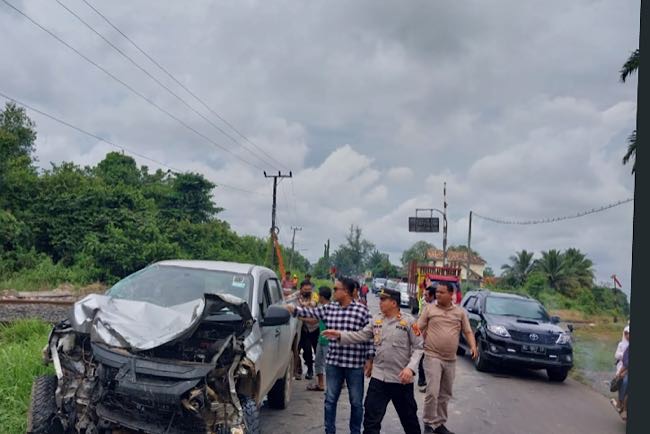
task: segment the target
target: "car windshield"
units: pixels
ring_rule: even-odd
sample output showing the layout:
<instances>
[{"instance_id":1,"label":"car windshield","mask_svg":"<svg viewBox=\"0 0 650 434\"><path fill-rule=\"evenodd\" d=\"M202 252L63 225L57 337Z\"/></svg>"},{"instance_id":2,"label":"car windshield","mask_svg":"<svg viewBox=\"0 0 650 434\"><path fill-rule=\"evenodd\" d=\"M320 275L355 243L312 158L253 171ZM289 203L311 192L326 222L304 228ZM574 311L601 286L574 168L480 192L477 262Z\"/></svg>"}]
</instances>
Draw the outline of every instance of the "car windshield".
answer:
<instances>
[{"instance_id":1,"label":"car windshield","mask_svg":"<svg viewBox=\"0 0 650 434\"><path fill-rule=\"evenodd\" d=\"M376 283L381 284L385 283L386 281L386 279L379 278L375 280Z\"/></svg>"},{"instance_id":2,"label":"car windshield","mask_svg":"<svg viewBox=\"0 0 650 434\"><path fill-rule=\"evenodd\" d=\"M398 289L401 291L407 291L408 289L408 283L402 282L401 281L398 285Z\"/></svg>"},{"instance_id":3,"label":"car windshield","mask_svg":"<svg viewBox=\"0 0 650 434\"><path fill-rule=\"evenodd\" d=\"M502 297L487 297L485 308L485 312L489 314L512 316L515 316L530 319L548 321L549 319L549 315L541 304L535 301Z\"/></svg>"},{"instance_id":4,"label":"car windshield","mask_svg":"<svg viewBox=\"0 0 650 434\"><path fill-rule=\"evenodd\" d=\"M385 284L385 286L389 289L396 289L397 287L397 282L391 280L387 280Z\"/></svg>"},{"instance_id":5,"label":"car windshield","mask_svg":"<svg viewBox=\"0 0 650 434\"><path fill-rule=\"evenodd\" d=\"M204 293L223 294L231 294L248 302L252 281L249 275L229 272L190 268L177 266L157 265L152 265L126 277L118 282L108 290L106 295L117 298L147 302L161 306L168 307L177 305L202 298Z\"/></svg>"}]
</instances>

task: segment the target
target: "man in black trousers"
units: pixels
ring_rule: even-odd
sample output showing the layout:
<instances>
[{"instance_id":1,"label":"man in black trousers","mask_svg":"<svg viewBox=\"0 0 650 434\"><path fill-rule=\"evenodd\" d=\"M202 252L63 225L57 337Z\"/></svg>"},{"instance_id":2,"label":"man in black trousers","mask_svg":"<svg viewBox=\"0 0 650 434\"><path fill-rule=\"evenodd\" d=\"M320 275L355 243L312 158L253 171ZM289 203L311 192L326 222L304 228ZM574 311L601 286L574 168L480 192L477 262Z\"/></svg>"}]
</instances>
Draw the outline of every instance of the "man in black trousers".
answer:
<instances>
[{"instance_id":1,"label":"man in black trousers","mask_svg":"<svg viewBox=\"0 0 650 434\"><path fill-rule=\"evenodd\" d=\"M372 364L371 377L364 405L364 434L379 434L388 403L392 401L406 434L421 434L421 429L417 413L417 404L414 397L413 378L415 376L422 353L422 341L417 328L413 327L415 320L411 315L400 313L400 291L384 289L379 291L381 313L373 318L373 321L361 330L354 332L346 332L330 329L322 332L325 337L339 340L342 345L365 342L373 340L376 353Z\"/></svg>"}]
</instances>

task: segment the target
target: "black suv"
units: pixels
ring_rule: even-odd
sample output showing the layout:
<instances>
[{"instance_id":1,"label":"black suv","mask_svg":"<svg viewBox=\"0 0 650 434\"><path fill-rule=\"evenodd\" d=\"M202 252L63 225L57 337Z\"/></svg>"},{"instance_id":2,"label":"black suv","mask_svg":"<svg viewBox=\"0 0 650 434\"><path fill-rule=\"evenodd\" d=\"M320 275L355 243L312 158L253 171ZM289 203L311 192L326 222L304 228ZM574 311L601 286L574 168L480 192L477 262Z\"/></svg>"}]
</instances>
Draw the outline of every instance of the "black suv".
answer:
<instances>
[{"instance_id":1,"label":"black suv","mask_svg":"<svg viewBox=\"0 0 650 434\"><path fill-rule=\"evenodd\" d=\"M488 370L492 364L514 365L532 369L546 369L549 380L560 382L564 381L573 365L573 351L571 343L571 335L559 326L560 318L550 316L539 301L525 296L484 290L470 291L462 298L461 305L467 312L471 326L476 338L479 355L474 363L477 370L482 371ZM468 350L467 343L461 333L460 343L461 349Z\"/></svg>"}]
</instances>

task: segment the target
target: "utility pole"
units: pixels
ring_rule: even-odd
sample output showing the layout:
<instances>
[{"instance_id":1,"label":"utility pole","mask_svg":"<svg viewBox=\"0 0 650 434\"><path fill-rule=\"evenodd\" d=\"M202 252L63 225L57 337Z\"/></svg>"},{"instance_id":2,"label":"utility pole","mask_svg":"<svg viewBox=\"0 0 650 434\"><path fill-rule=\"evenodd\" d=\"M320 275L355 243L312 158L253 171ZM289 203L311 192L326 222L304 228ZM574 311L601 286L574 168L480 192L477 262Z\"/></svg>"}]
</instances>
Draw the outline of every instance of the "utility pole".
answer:
<instances>
[{"instance_id":1,"label":"utility pole","mask_svg":"<svg viewBox=\"0 0 650 434\"><path fill-rule=\"evenodd\" d=\"M282 174L279 170L277 175L267 175L266 171L264 171L265 178L273 178L273 191L272 214L272 218L270 231L270 235L273 243L277 240L277 236L279 229L276 225L277 194L277 190L278 178L292 178L292 173L290 170L288 175L286 174ZM274 247L272 250L272 267L275 268L276 264L276 252Z\"/></svg>"},{"instance_id":2,"label":"utility pole","mask_svg":"<svg viewBox=\"0 0 650 434\"><path fill-rule=\"evenodd\" d=\"M444 206L443 209L444 210L443 215L443 266L447 266L447 225L447 211L446 188L446 182L444 182L443 195Z\"/></svg>"},{"instance_id":3,"label":"utility pole","mask_svg":"<svg viewBox=\"0 0 650 434\"><path fill-rule=\"evenodd\" d=\"M471 264L471 241L472 219L472 211L470 211L469 216L469 224L468 235L467 252L466 283L469 285L470 268Z\"/></svg>"},{"instance_id":4,"label":"utility pole","mask_svg":"<svg viewBox=\"0 0 650 434\"><path fill-rule=\"evenodd\" d=\"M291 228L293 232L292 236L291 247L291 252L289 262L289 268L287 269L291 270L292 268L292 262L294 254L295 242L295 237L296 231L301 231L303 227L294 227L292 226Z\"/></svg>"}]
</instances>

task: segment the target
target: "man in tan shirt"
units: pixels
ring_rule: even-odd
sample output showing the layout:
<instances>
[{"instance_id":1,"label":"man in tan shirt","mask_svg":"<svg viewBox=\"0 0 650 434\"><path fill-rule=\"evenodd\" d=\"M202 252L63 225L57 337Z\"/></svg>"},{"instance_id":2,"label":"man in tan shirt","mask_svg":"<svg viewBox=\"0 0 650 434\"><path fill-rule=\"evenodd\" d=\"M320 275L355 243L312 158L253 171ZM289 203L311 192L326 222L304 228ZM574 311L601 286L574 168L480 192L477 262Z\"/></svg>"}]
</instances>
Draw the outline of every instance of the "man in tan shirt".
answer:
<instances>
[{"instance_id":1,"label":"man in tan shirt","mask_svg":"<svg viewBox=\"0 0 650 434\"><path fill-rule=\"evenodd\" d=\"M454 294L453 288L441 283L436 288L436 304L426 304L415 326L416 333L422 333L424 337L424 369L426 374L427 382L423 413L424 433L454 434L443 425L447 420L447 408L448 402L452 395L452 387L455 375L455 363L461 330L469 344L473 360L477 357L476 342L471 329L467 315L464 309L452 303Z\"/></svg>"}]
</instances>

